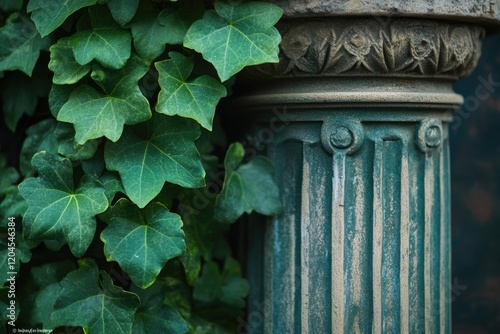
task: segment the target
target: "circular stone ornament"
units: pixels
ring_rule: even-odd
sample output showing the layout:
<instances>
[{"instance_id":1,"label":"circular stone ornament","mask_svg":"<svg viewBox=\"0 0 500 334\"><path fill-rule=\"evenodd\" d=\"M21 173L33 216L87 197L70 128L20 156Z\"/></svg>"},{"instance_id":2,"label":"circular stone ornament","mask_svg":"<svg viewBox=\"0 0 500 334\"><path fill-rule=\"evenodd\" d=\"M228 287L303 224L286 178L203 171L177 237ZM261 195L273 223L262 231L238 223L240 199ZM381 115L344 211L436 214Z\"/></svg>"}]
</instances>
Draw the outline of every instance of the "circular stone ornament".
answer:
<instances>
[{"instance_id":1,"label":"circular stone ornament","mask_svg":"<svg viewBox=\"0 0 500 334\"><path fill-rule=\"evenodd\" d=\"M417 128L417 136L416 140L417 142L417 146L424 152L428 152L436 149L440 147L442 143L442 124L440 120L434 119L429 118L421 121Z\"/></svg>"},{"instance_id":2,"label":"circular stone ornament","mask_svg":"<svg viewBox=\"0 0 500 334\"><path fill-rule=\"evenodd\" d=\"M324 121L321 131L322 144L326 150L330 153L338 152L350 155L356 152L361 146L364 140L364 130L362 124L358 120L350 119L340 119L336 118L334 119L328 119Z\"/></svg>"}]
</instances>

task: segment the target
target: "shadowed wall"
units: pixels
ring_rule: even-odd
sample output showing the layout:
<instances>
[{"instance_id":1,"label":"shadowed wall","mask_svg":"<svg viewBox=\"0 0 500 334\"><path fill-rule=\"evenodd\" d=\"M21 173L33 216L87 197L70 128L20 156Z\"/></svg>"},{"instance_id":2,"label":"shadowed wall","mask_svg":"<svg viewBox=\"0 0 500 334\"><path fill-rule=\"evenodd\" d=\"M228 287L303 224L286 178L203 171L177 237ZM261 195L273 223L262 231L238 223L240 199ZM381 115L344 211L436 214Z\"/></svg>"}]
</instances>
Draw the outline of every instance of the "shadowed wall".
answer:
<instances>
[{"instance_id":1,"label":"shadowed wall","mask_svg":"<svg viewBox=\"0 0 500 334\"><path fill-rule=\"evenodd\" d=\"M468 77L455 85L456 92L464 96L465 103L460 112L455 115L455 121L450 126L452 201L452 269L454 301L452 305L453 325L453 333L500 333L500 35L486 38L483 45L483 55L475 71Z\"/></svg>"}]
</instances>

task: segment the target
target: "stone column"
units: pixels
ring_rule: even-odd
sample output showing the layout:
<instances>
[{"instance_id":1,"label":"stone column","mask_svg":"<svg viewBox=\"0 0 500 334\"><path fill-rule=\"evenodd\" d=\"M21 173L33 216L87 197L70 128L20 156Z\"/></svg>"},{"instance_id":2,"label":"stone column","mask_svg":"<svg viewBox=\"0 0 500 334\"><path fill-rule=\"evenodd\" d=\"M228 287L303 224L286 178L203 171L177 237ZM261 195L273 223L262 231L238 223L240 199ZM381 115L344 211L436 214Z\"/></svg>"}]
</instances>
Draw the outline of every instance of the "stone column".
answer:
<instances>
[{"instance_id":1,"label":"stone column","mask_svg":"<svg viewBox=\"0 0 500 334\"><path fill-rule=\"evenodd\" d=\"M242 95L235 102L263 129L272 130L272 140L267 146L267 154L275 163L277 180L281 189L285 213L269 222L253 222L250 226L250 242L248 271L252 286L247 329L252 333L350 333L451 333L451 322L449 140L448 124L452 119L452 111L460 107L464 99L452 91L452 82L472 71L478 60L485 31L500 21L500 1L433 0L407 1L316 0L302 1L273 0L285 10L286 18L278 25L283 37L279 64L261 66L248 72ZM276 109L282 115L276 124Z\"/></svg>"}]
</instances>

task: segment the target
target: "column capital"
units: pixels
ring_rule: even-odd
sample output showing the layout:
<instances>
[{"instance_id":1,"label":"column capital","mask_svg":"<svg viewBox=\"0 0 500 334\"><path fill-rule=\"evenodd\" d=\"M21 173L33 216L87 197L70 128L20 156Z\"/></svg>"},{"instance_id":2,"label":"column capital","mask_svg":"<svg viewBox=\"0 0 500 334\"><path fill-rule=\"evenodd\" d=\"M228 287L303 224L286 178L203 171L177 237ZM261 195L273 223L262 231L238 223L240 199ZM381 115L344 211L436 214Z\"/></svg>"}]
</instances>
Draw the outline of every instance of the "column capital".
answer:
<instances>
[{"instance_id":1,"label":"column capital","mask_svg":"<svg viewBox=\"0 0 500 334\"><path fill-rule=\"evenodd\" d=\"M481 52L481 41L485 34L484 27L472 24L465 24L423 19L373 17L371 18L319 18L284 21L278 26L283 38L280 47L280 60L278 64L268 64L257 67L258 71L267 76L277 77L346 76L377 76L407 78L438 78L455 80L470 73L476 65Z\"/></svg>"},{"instance_id":2,"label":"column capital","mask_svg":"<svg viewBox=\"0 0 500 334\"><path fill-rule=\"evenodd\" d=\"M500 1L433 0L432 5L425 1L366 1L268 0L279 5L284 9L285 17L278 25L282 38L278 63L261 65L250 68L240 76L240 83L246 86L242 104L251 108L273 104L285 104L292 108L312 103L316 106L387 106L398 107L410 105L415 108L436 108L444 110L458 109L464 99L453 92L452 83L462 77L469 75L475 67L481 54L482 38L496 26L500 27Z\"/></svg>"}]
</instances>

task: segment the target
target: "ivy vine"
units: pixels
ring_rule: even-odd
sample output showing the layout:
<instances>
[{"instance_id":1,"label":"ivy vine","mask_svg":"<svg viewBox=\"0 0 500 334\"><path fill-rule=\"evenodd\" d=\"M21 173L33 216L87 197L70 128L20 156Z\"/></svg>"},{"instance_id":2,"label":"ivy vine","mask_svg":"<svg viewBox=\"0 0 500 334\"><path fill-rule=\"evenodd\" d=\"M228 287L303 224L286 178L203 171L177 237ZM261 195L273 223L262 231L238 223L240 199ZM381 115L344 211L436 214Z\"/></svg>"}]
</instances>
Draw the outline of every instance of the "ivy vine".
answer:
<instances>
[{"instance_id":1,"label":"ivy vine","mask_svg":"<svg viewBox=\"0 0 500 334\"><path fill-rule=\"evenodd\" d=\"M283 14L274 4L262 2L181 0L3 0L0 4L0 74L3 120L0 125L0 278L5 284L0 290L1 334L16 328L44 328L59 333L76 333L77 328L91 334L149 333L235 333L238 317L243 317L249 287L225 237L230 225L246 212L274 215L281 211L278 189L273 180L273 165L263 156L246 161L244 147L239 142L228 146L215 114L219 101L229 95L234 76L246 66L278 61L279 32L273 27ZM17 273L13 297L11 271ZM224 161L215 153L227 148ZM15 299L15 313L8 310ZM224 172L223 183L217 176Z\"/></svg>"}]
</instances>

